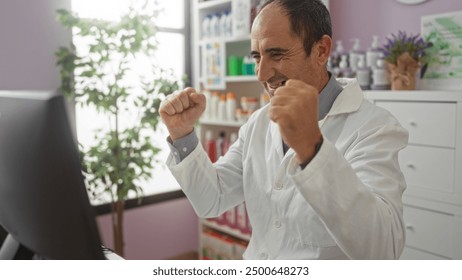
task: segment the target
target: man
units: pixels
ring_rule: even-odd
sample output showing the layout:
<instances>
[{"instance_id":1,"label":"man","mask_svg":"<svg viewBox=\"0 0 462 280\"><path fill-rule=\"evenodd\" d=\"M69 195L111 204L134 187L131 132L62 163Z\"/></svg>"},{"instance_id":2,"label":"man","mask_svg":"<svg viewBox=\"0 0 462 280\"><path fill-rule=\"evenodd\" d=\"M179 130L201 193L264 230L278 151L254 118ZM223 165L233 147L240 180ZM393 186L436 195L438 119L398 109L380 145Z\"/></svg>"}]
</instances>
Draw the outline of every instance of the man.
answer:
<instances>
[{"instance_id":1,"label":"man","mask_svg":"<svg viewBox=\"0 0 462 280\"><path fill-rule=\"evenodd\" d=\"M402 194L405 188L405 182L397 160L398 152L407 145L408 134L390 114L365 100L355 80L337 80L325 69L333 41L329 13L319 0L273 0L265 3L253 23L251 34L251 54L255 60L258 79L271 97L270 104L255 112L239 132L239 138L224 156L212 165L192 128L205 109L205 97L192 88L188 88L166 100L160 105L160 113L170 133L169 141L173 151L168 160L169 168L180 184L200 217L214 217L245 201L252 228L252 235L244 259L398 259L404 246L405 234L402 215Z\"/></svg>"}]
</instances>

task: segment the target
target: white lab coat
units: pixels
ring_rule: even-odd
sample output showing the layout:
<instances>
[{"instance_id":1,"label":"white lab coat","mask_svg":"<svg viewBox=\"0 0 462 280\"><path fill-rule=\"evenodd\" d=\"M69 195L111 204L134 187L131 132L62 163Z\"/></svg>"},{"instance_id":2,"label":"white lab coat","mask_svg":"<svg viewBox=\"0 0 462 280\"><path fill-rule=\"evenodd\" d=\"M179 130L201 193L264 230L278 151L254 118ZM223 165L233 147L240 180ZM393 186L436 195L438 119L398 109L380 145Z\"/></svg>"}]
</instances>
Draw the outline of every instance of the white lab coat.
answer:
<instances>
[{"instance_id":1,"label":"white lab coat","mask_svg":"<svg viewBox=\"0 0 462 280\"><path fill-rule=\"evenodd\" d=\"M214 217L245 201L252 228L252 237L243 258L250 259L398 259L405 243L405 233L402 216L402 194L405 189L405 182L398 163L398 152L407 145L408 134L388 112L363 99L363 95L355 80L340 79L339 83L345 88L338 96L326 117L318 122L325 141L314 159L302 170L296 162L292 148L284 155L279 127L268 118L268 106L254 113L246 124L240 129L238 138L226 155L213 164L209 160L202 146L198 145L194 151L178 164L171 155L167 162L172 173L178 181L200 217Z\"/></svg>"}]
</instances>

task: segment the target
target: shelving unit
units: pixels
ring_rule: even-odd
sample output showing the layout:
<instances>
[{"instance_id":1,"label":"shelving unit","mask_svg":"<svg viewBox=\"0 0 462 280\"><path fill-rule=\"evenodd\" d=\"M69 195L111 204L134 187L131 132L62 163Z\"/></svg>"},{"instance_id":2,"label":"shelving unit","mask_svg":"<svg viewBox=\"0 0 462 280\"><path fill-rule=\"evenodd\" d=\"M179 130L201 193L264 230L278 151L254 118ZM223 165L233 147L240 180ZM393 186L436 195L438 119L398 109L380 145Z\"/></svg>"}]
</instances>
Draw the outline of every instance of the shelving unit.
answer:
<instances>
[{"instance_id":1,"label":"shelving unit","mask_svg":"<svg viewBox=\"0 0 462 280\"><path fill-rule=\"evenodd\" d=\"M208 88L205 83L206 79L203 67L202 68L204 49L207 44L212 44L216 42L224 45L224 56L220 59L226 63L226 57L231 55L244 57L250 53L250 33L246 35L228 37L210 38L203 39L201 35L201 24L204 17L208 14L217 12L222 13L223 11L232 9L232 0L216 0L206 1L194 0L192 5L193 11L192 19L193 29L192 37L193 41L192 56L193 60L193 75L192 79L193 85L197 90L202 91L206 89L212 91L218 91L222 93L232 92L236 94L237 106L239 108L239 99L244 96L259 97L263 90L255 75L224 76L225 88L217 90ZM239 250L245 249L246 244L250 239L250 234L243 233L239 229L205 219L200 219L199 231L200 241L199 258L209 258L210 251L222 258L237 258L243 253ZM200 140L204 144L206 131L210 129L214 138L218 137L219 133L223 131L229 136L232 132L237 133L239 129L245 122L239 121L226 121L201 118L198 132ZM216 243L222 238L214 238L217 237L208 233L212 231L223 236L222 245ZM228 252L220 254L220 246L222 250L227 250ZM231 248L233 241L237 248ZM234 250L234 253L230 253L229 250ZM252 0L253 4L258 1ZM208 248L211 246L217 248Z\"/></svg>"}]
</instances>

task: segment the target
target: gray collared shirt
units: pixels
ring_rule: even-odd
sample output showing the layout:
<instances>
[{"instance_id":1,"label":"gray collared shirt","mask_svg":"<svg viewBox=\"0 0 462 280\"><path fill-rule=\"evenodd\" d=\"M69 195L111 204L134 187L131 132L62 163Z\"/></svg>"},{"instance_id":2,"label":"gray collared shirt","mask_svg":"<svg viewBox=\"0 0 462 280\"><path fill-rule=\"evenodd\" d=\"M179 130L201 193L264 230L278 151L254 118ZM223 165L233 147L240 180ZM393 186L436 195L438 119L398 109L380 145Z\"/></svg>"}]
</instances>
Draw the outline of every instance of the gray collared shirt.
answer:
<instances>
[{"instance_id":1,"label":"gray collared shirt","mask_svg":"<svg viewBox=\"0 0 462 280\"><path fill-rule=\"evenodd\" d=\"M327 114L332 106L335 100L340 93L343 89L338 83L333 75L329 73L330 78L328 82L321 92L318 100L319 104L318 119L320 120L324 118ZM180 162L185 158L195 149L199 142L199 140L194 130L191 133L179 139L172 141L170 137L167 138L172 154L175 159L176 163ZM283 143L284 149L284 153L287 151L288 147Z\"/></svg>"}]
</instances>

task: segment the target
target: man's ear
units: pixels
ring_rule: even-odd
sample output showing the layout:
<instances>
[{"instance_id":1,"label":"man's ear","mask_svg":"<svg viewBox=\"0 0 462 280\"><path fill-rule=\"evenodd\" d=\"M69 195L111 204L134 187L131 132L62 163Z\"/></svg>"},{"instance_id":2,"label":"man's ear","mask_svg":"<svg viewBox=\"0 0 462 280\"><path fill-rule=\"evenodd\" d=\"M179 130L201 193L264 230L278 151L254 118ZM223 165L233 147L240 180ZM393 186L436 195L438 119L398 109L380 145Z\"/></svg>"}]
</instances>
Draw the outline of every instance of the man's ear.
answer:
<instances>
[{"instance_id":1,"label":"man's ear","mask_svg":"<svg viewBox=\"0 0 462 280\"><path fill-rule=\"evenodd\" d=\"M317 41L314 45L314 57L319 65L326 65L330 56L332 44L332 39L327 35L323 35L321 39Z\"/></svg>"}]
</instances>

